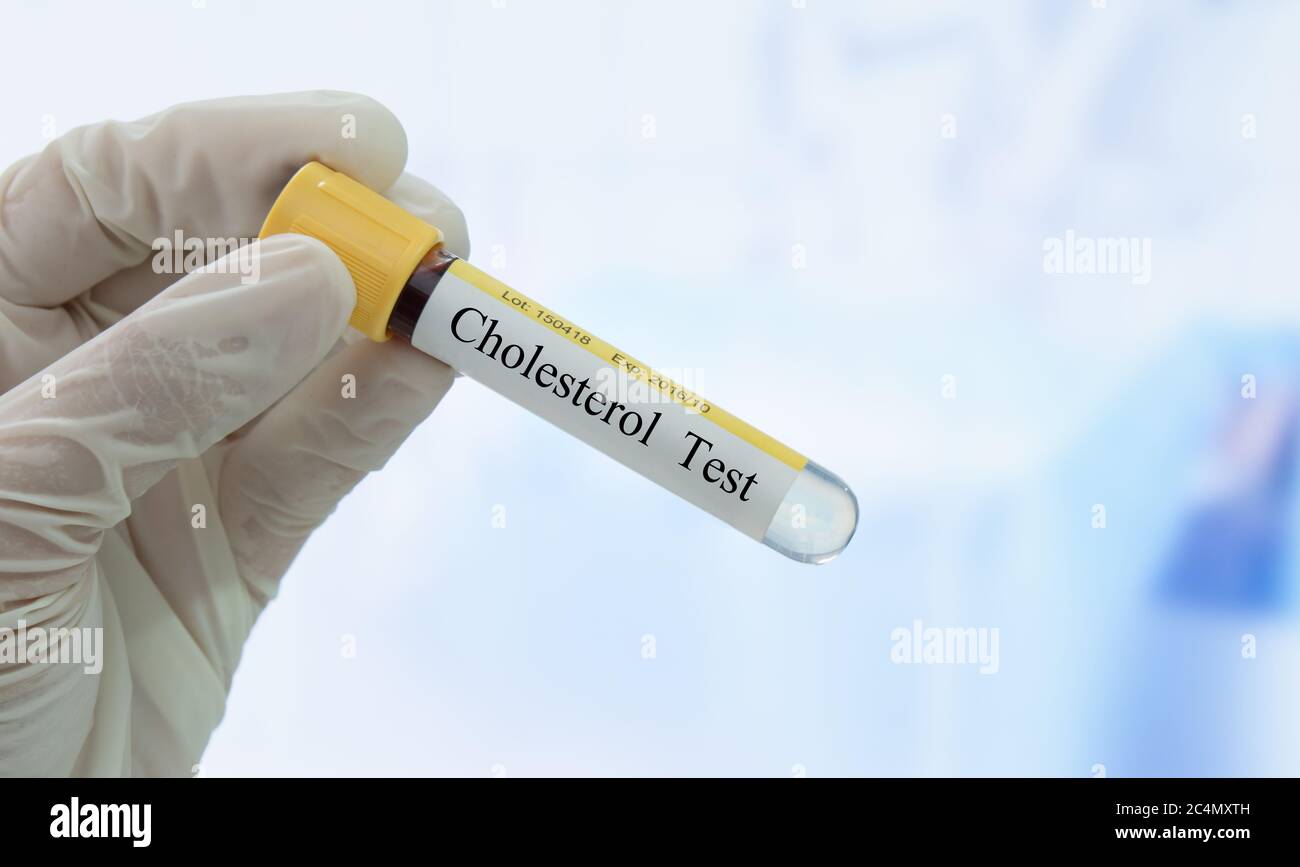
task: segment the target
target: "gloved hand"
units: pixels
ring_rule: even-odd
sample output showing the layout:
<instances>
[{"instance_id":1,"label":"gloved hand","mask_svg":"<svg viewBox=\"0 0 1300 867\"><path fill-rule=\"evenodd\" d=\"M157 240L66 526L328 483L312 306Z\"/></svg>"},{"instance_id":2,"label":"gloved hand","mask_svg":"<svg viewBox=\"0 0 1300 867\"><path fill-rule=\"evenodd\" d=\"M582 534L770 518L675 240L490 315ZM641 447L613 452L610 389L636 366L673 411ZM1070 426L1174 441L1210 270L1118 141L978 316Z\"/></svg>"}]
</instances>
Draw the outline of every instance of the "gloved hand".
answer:
<instances>
[{"instance_id":1,"label":"gloved hand","mask_svg":"<svg viewBox=\"0 0 1300 867\"><path fill-rule=\"evenodd\" d=\"M253 239L280 188L300 165L315 158L380 191L444 231L451 252L469 254L462 213L435 188L403 173L407 146L401 125L382 105L358 95L318 92L181 105L135 123L109 122L75 130L0 175L0 775L188 775L221 718L242 645L303 542L366 473L379 468L448 391L453 372L401 342L340 341L355 298L351 277L325 245L300 235L275 236L252 248L251 267L220 263L184 276L156 272L155 238ZM104 653L98 673L79 663L16 661L20 622L30 631L102 627ZM345 396L344 375L355 375L355 397Z\"/></svg>"}]
</instances>

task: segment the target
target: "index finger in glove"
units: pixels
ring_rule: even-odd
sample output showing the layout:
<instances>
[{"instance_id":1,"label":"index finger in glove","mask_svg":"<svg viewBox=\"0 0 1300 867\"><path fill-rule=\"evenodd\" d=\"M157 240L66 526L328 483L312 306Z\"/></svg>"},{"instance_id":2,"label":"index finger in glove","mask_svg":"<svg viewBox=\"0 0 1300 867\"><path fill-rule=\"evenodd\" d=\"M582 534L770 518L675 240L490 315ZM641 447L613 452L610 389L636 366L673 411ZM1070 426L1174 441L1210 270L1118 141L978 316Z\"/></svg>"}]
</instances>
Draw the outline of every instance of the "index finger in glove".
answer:
<instances>
[{"instance_id":1,"label":"index finger in glove","mask_svg":"<svg viewBox=\"0 0 1300 867\"><path fill-rule=\"evenodd\" d=\"M285 182L306 162L316 158L376 189L384 190L398 178L406 161L406 137L399 122L386 108L370 98L350 93L318 91L302 93L221 99L177 106L135 122L110 121L75 129L0 175L0 297L21 305L53 307L64 303L120 270L144 262L153 254L154 241L180 232L192 238L255 238L270 206Z\"/></svg>"}]
</instances>

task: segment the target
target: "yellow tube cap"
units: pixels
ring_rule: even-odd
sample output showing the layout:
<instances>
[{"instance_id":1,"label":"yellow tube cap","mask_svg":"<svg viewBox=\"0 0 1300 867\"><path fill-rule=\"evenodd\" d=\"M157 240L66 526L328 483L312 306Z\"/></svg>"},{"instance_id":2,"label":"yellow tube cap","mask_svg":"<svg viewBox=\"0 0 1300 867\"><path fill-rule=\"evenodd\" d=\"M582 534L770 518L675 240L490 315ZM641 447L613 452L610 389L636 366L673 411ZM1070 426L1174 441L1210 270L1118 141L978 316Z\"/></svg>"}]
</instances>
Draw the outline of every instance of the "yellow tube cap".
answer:
<instances>
[{"instance_id":1,"label":"yellow tube cap","mask_svg":"<svg viewBox=\"0 0 1300 867\"><path fill-rule=\"evenodd\" d=\"M388 340L387 323L400 292L422 258L444 239L441 232L360 183L315 161L302 167L286 185L271 208L259 235L262 239L275 234L296 233L314 237L329 246L345 264L356 286L357 304L348 323L375 341Z\"/></svg>"}]
</instances>

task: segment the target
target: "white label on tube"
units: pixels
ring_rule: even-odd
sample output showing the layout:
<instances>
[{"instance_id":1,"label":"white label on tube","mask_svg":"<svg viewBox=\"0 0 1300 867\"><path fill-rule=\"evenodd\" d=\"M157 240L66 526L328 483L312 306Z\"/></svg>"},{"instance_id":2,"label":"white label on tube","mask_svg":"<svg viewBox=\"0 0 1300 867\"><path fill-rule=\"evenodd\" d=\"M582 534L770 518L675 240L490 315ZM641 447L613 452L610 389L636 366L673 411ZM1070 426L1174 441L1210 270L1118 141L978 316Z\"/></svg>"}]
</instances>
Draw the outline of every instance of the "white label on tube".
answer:
<instances>
[{"instance_id":1,"label":"white label on tube","mask_svg":"<svg viewBox=\"0 0 1300 867\"><path fill-rule=\"evenodd\" d=\"M802 456L653 372L639 362L466 263L457 260L440 279L414 329L411 344L501 394L757 540L762 540L772 519L806 460ZM641 388L618 387L637 380Z\"/></svg>"}]
</instances>

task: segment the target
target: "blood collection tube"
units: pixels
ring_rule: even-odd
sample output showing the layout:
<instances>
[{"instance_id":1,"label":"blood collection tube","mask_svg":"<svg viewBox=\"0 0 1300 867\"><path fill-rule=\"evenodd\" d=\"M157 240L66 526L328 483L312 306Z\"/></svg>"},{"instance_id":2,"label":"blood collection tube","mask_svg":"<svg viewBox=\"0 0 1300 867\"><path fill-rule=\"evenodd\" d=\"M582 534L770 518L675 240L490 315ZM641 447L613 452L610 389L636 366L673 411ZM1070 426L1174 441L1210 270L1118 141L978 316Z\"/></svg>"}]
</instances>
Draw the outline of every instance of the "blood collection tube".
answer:
<instances>
[{"instance_id":1,"label":"blood collection tube","mask_svg":"<svg viewBox=\"0 0 1300 867\"><path fill-rule=\"evenodd\" d=\"M397 337L511 400L780 553L799 562L819 564L833 559L847 546L856 527L859 507L849 487L836 475L542 305L442 249L442 233L351 178L313 161L300 169L284 188L268 215L260 237L292 231L315 237L335 251L353 276L358 301L349 323L377 342Z\"/></svg>"}]
</instances>

